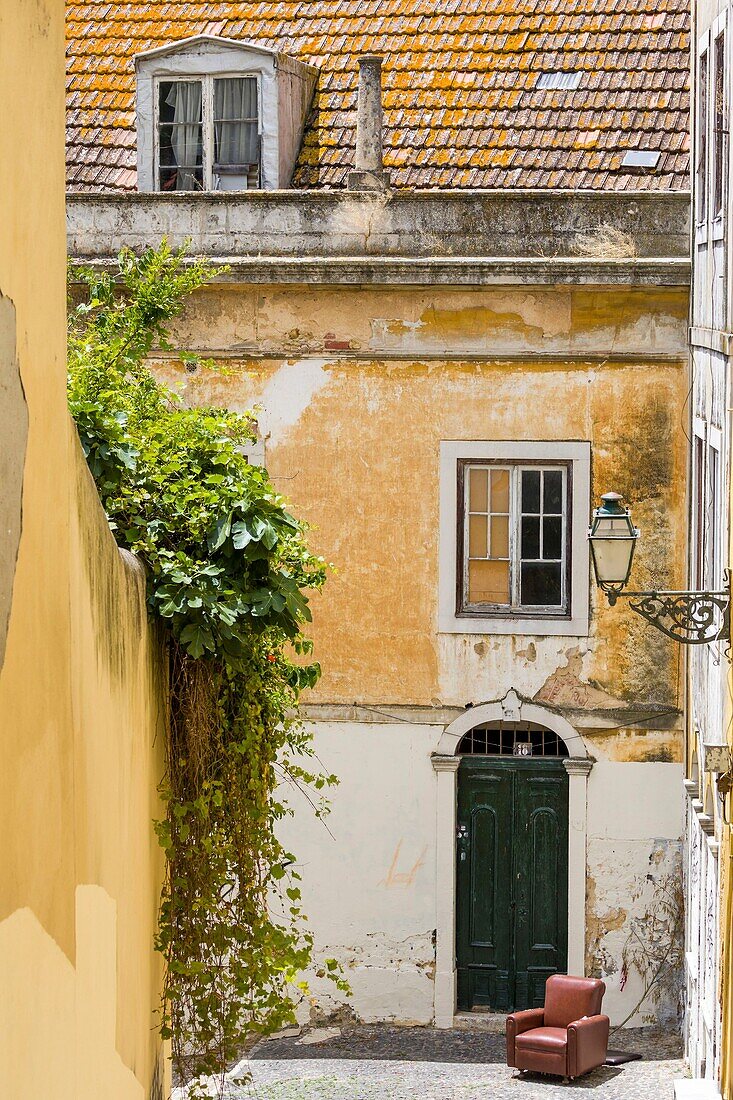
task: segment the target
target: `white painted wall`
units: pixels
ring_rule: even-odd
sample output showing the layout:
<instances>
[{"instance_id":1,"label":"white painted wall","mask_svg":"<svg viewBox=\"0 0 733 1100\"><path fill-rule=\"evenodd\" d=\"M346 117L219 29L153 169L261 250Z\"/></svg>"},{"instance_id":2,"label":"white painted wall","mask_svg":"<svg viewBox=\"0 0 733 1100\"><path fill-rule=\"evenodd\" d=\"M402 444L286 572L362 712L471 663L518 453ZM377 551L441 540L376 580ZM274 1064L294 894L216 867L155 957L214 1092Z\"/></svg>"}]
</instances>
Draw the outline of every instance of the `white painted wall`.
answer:
<instances>
[{"instance_id":1,"label":"white painted wall","mask_svg":"<svg viewBox=\"0 0 733 1100\"><path fill-rule=\"evenodd\" d=\"M293 820L285 824L282 836L298 857L303 880L304 905L321 955L338 957L354 990L353 1009L363 1019L426 1023L432 1019L435 910L435 776L429 759L436 740L436 727L406 724L321 723L316 730L316 751L326 771L338 774L342 783L332 796L333 810L326 821L334 839L316 819L303 799ZM314 988L327 1009L333 1007L327 983L315 981Z\"/></svg>"},{"instance_id":2,"label":"white painted wall","mask_svg":"<svg viewBox=\"0 0 733 1100\"><path fill-rule=\"evenodd\" d=\"M326 770L336 772L342 781L332 796L333 810L327 821L332 838L304 801L295 801L296 816L283 827L283 838L297 855L303 879L304 904L317 942L316 960L333 955L343 963L355 996L349 1002L357 1016L367 1021L393 1020L405 1023L430 1023L433 1012L434 931L436 922L435 868L436 780L430 761L442 731L441 727L404 723L321 723L314 724L316 751ZM604 1008L618 1024L634 1006L642 987L632 971L621 990L622 949L654 897L654 882L667 873L679 875L682 829L681 766L673 764L597 761L588 777L588 902L589 929L597 917L604 929L597 954L608 989ZM331 1012L343 998L332 994L329 983L315 979L311 988L318 1011ZM668 1017L676 1012L676 993L659 1006L646 1007L632 1022L647 1022L659 1010ZM307 1018L311 1005L305 1002L300 1015Z\"/></svg>"}]
</instances>

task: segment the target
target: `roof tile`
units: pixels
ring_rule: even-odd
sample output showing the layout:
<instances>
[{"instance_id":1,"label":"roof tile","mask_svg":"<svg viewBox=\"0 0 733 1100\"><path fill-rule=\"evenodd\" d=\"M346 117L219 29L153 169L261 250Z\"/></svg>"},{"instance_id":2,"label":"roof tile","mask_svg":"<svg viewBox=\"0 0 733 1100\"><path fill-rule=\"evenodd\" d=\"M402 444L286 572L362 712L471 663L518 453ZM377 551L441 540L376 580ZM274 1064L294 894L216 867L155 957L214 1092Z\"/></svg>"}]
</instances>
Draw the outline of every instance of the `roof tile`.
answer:
<instances>
[{"instance_id":1,"label":"roof tile","mask_svg":"<svg viewBox=\"0 0 733 1100\"><path fill-rule=\"evenodd\" d=\"M198 34L216 34L277 49L320 69L316 110L312 110L293 182L296 187L342 188L354 161L357 54L367 51L384 54L385 165L396 187L540 187L612 189L687 188L689 0L214 0L130 0L124 3L76 0L68 5L68 178L71 189L134 190L136 183L136 163L134 54ZM655 148L663 152L656 170L631 174L620 170L622 148ZM538 74L544 71L580 71L584 74L576 90L537 90Z\"/></svg>"}]
</instances>

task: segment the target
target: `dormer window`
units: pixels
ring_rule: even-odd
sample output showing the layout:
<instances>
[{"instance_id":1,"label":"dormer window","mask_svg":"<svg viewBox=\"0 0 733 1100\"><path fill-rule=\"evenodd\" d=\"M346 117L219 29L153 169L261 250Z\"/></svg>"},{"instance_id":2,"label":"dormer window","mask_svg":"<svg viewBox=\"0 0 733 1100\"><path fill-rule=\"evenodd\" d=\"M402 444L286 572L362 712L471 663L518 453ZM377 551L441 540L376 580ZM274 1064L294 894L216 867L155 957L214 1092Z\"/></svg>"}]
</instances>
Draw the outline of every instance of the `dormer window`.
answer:
<instances>
[{"instance_id":1,"label":"dormer window","mask_svg":"<svg viewBox=\"0 0 733 1100\"><path fill-rule=\"evenodd\" d=\"M242 41L203 35L174 42L135 56L137 79L137 153L138 187L139 191L182 192L238 191L289 187L317 78L317 70L275 50Z\"/></svg>"},{"instance_id":2,"label":"dormer window","mask_svg":"<svg viewBox=\"0 0 733 1100\"><path fill-rule=\"evenodd\" d=\"M251 76L204 77L200 79L158 80L158 126L157 189L162 191L245 190L260 187L260 145L257 77Z\"/></svg>"}]
</instances>

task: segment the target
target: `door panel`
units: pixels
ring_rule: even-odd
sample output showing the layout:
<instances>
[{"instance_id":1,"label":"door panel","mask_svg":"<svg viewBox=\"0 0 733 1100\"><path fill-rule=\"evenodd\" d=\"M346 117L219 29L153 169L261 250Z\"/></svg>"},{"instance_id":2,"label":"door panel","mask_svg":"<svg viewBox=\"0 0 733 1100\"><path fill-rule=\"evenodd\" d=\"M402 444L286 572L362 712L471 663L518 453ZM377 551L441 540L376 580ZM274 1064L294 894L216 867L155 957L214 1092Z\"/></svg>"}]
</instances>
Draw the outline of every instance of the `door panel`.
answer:
<instances>
[{"instance_id":1,"label":"door panel","mask_svg":"<svg viewBox=\"0 0 733 1100\"><path fill-rule=\"evenodd\" d=\"M496 930L495 926L496 904L495 891L492 887L496 882L496 873L499 864L497 814L493 807L482 806L473 810L471 816L471 841L470 845L471 879L475 882L482 879L488 887L472 896L470 906L470 943L477 948L493 949L495 945Z\"/></svg>"},{"instance_id":2,"label":"door panel","mask_svg":"<svg viewBox=\"0 0 733 1100\"><path fill-rule=\"evenodd\" d=\"M516 980L515 999L518 1007L541 1007L544 1003L544 984L550 974L565 970L567 962L567 860L568 838L568 779L561 762L556 762L562 774L548 768L549 762L537 761L548 770L529 772L526 768L515 775L515 807L514 826L516 909L515 950Z\"/></svg>"},{"instance_id":3,"label":"door panel","mask_svg":"<svg viewBox=\"0 0 733 1100\"><path fill-rule=\"evenodd\" d=\"M458 975L459 1001L470 1001L473 1005L508 1005L510 977L507 967L511 954L511 930L507 902L511 886L512 776L506 769L487 767L473 773L470 782L459 786L459 827L462 831L458 845L458 898L457 931L459 955L465 962Z\"/></svg>"},{"instance_id":4,"label":"door panel","mask_svg":"<svg viewBox=\"0 0 733 1100\"><path fill-rule=\"evenodd\" d=\"M457 891L457 955L459 1008L486 1006L499 1013L543 1004L546 977L567 967L567 899L568 779L560 759L486 757L464 757L459 768L458 797Z\"/></svg>"}]
</instances>

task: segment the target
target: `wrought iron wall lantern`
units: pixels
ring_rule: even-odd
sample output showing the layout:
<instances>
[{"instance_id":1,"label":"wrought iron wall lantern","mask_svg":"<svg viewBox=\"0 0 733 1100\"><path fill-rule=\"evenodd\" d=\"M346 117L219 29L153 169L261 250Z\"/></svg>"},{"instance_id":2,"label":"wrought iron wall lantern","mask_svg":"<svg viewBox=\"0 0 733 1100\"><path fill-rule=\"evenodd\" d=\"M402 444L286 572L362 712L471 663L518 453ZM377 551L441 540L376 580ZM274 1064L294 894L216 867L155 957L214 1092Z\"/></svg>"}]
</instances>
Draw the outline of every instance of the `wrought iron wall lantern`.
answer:
<instances>
[{"instance_id":1,"label":"wrought iron wall lantern","mask_svg":"<svg viewBox=\"0 0 733 1100\"><path fill-rule=\"evenodd\" d=\"M668 637L686 644L702 644L722 640L730 643L730 605L731 591L729 573L725 574L725 590L716 592L663 591L635 591L626 589L631 570L636 542L640 536L640 530L633 526L631 516L620 494L611 492L602 496L602 506L595 510L588 536L597 584L606 594L612 607L621 596L629 599L630 607Z\"/></svg>"}]
</instances>

